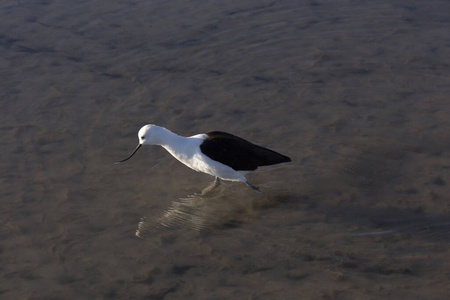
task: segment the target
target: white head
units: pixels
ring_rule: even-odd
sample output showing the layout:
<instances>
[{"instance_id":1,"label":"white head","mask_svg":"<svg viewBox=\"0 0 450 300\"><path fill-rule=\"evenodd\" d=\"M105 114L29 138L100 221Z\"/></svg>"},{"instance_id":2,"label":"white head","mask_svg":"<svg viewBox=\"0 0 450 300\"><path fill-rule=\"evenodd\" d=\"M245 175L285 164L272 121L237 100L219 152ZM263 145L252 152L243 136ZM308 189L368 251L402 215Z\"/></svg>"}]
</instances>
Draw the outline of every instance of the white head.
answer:
<instances>
[{"instance_id":1,"label":"white head","mask_svg":"<svg viewBox=\"0 0 450 300\"><path fill-rule=\"evenodd\" d=\"M116 164L123 162L131 158L138 150L142 145L149 145L158 144L160 137L160 131L161 127L155 125L149 124L147 124L140 129L138 133L139 144L138 145L132 154L128 157L127 158L120 161L116 162Z\"/></svg>"},{"instance_id":2,"label":"white head","mask_svg":"<svg viewBox=\"0 0 450 300\"><path fill-rule=\"evenodd\" d=\"M140 129L138 133L139 144L143 145L146 144L152 144L152 128L155 126L151 124L147 124Z\"/></svg>"}]
</instances>

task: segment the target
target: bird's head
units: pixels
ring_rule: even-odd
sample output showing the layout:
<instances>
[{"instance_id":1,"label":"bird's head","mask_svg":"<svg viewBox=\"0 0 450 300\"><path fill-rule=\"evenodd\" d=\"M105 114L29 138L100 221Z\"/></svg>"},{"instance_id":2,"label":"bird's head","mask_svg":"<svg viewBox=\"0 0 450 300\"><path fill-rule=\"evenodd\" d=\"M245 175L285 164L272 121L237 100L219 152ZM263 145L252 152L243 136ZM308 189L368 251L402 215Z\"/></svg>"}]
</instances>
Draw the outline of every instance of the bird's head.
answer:
<instances>
[{"instance_id":1,"label":"bird's head","mask_svg":"<svg viewBox=\"0 0 450 300\"><path fill-rule=\"evenodd\" d=\"M140 129L138 133L139 144L142 145L151 145L154 138L154 135L152 135L152 131L154 131L154 125L148 124L147 124Z\"/></svg>"},{"instance_id":2,"label":"bird's head","mask_svg":"<svg viewBox=\"0 0 450 300\"><path fill-rule=\"evenodd\" d=\"M147 124L140 129L138 133L139 144L138 145L130 156L120 161L116 162L116 164L123 162L131 158L139 149L142 145L152 145L157 143L158 134L158 130L156 130L160 127L151 124Z\"/></svg>"}]
</instances>

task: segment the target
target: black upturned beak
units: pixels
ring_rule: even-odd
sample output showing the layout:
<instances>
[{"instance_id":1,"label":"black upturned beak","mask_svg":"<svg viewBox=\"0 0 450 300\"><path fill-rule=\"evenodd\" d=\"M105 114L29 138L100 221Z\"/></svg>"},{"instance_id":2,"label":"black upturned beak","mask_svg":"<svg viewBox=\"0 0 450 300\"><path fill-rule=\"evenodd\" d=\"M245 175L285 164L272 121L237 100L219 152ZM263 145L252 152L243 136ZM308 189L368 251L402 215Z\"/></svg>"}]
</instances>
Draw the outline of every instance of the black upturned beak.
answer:
<instances>
[{"instance_id":1,"label":"black upturned beak","mask_svg":"<svg viewBox=\"0 0 450 300\"><path fill-rule=\"evenodd\" d=\"M143 144L138 144L138 145L135 149L133 153L128 157L120 161L114 163L117 164L121 163L131 158L139 149L142 145Z\"/></svg>"}]
</instances>

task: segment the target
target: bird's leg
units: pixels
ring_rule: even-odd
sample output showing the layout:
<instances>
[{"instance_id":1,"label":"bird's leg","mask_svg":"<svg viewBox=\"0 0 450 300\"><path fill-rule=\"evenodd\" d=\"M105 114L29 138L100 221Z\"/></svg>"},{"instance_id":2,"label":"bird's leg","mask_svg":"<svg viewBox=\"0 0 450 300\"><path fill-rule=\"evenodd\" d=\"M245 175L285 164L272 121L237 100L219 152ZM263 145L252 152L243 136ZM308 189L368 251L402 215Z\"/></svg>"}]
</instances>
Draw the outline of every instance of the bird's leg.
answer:
<instances>
[{"instance_id":1,"label":"bird's leg","mask_svg":"<svg viewBox=\"0 0 450 300\"><path fill-rule=\"evenodd\" d=\"M249 182L246 180L245 182L248 186L257 191L261 190L257 187L253 185Z\"/></svg>"},{"instance_id":2,"label":"bird's leg","mask_svg":"<svg viewBox=\"0 0 450 300\"><path fill-rule=\"evenodd\" d=\"M202 190L201 196L204 196L209 193L216 189L220 184L221 182L219 178L220 177L216 177L213 183L209 185L209 186Z\"/></svg>"}]
</instances>

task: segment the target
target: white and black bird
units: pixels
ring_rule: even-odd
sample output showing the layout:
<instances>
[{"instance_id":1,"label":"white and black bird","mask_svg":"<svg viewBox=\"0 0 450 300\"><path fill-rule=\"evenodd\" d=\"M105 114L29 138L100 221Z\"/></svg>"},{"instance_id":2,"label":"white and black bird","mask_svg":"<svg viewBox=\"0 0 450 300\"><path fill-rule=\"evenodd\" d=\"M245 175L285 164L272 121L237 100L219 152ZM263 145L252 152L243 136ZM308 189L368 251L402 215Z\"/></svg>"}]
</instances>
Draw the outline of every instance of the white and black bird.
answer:
<instances>
[{"instance_id":1,"label":"white and black bird","mask_svg":"<svg viewBox=\"0 0 450 300\"><path fill-rule=\"evenodd\" d=\"M178 135L163 127L149 124L142 127L138 133L139 144L130 156L120 161L116 162L116 164L123 162L131 158L139 149L143 145L159 145L163 147L175 158L193 170L215 176L216 180L216 184L220 184L220 179L231 181L240 181L245 183L254 189L259 189L246 180L245 174L256 169L261 166L265 166L292 161L289 157L285 156L274 151L254 144L241 138L228 133L217 131L186 137Z\"/></svg>"}]
</instances>

